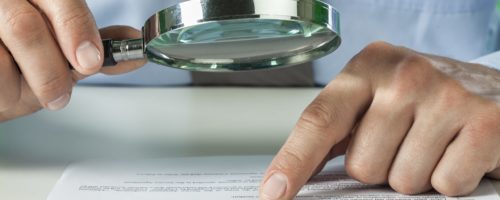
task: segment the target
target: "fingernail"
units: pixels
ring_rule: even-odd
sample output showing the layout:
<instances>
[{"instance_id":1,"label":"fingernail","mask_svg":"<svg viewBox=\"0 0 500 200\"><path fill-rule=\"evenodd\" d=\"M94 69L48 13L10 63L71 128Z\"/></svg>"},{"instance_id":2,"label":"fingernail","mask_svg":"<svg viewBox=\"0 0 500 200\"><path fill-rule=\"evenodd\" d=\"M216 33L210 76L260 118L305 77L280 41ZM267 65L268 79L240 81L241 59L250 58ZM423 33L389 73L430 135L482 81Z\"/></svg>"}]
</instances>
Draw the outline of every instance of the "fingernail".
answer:
<instances>
[{"instance_id":1,"label":"fingernail","mask_svg":"<svg viewBox=\"0 0 500 200\"><path fill-rule=\"evenodd\" d=\"M280 172L275 172L264 184L262 190L262 199L269 200L275 200L281 198L284 194L287 188L287 185L288 179L284 174Z\"/></svg>"},{"instance_id":2,"label":"fingernail","mask_svg":"<svg viewBox=\"0 0 500 200\"><path fill-rule=\"evenodd\" d=\"M77 60L80 66L86 69L91 69L98 68L101 66L99 66L101 62L101 57L100 53L98 49L93 43L86 41L81 43L79 47L77 48L76 53Z\"/></svg>"},{"instance_id":3,"label":"fingernail","mask_svg":"<svg viewBox=\"0 0 500 200\"><path fill-rule=\"evenodd\" d=\"M59 110L63 108L69 103L70 97L69 93L64 95L63 95L60 97L47 104L47 108L54 111Z\"/></svg>"}]
</instances>

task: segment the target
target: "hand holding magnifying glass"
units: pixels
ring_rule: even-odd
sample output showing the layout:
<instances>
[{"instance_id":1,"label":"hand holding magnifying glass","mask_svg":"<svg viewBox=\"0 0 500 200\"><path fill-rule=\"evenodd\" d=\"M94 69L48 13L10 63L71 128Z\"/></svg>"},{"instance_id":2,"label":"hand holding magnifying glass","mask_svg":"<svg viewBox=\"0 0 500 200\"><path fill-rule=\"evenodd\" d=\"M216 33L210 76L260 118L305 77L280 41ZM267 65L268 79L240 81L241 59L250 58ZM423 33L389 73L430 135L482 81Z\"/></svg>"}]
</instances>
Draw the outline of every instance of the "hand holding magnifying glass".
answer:
<instances>
[{"instance_id":1,"label":"hand holding magnifying glass","mask_svg":"<svg viewBox=\"0 0 500 200\"><path fill-rule=\"evenodd\" d=\"M48 109L56 110L65 106L69 99L73 82L72 74L68 67L68 60L78 73L89 75L97 72L102 64L103 52L99 33L92 16L84 1L80 0L71 1L61 0L48 1L44 0L6 0L0 2L0 120L21 113L30 113L42 106Z\"/></svg>"},{"instance_id":2,"label":"hand holding magnifying glass","mask_svg":"<svg viewBox=\"0 0 500 200\"><path fill-rule=\"evenodd\" d=\"M142 37L133 31L125 28L121 36L137 38L121 41L115 37L121 35L115 31L107 30L116 41L100 39L93 17L83 0L71 1L60 0L52 1L39 0L29 1L6 0L0 2L0 27L0 37L5 44L0 49L1 60L0 79L2 83L0 87L0 121L10 119L34 112L42 107L53 110L62 109L69 101L72 85L83 76L96 73L102 65L107 66L119 65L127 67L123 61L138 60L139 64L146 58L150 61L163 65L187 70L217 72L253 70L284 67L309 61L326 55L332 52L340 45L339 28L339 17L337 11L330 5L317 0L193 0L184 2L160 11L147 20L142 31ZM75 70L71 71L66 59ZM113 67L103 71L114 71Z\"/></svg>"}]
</instances>

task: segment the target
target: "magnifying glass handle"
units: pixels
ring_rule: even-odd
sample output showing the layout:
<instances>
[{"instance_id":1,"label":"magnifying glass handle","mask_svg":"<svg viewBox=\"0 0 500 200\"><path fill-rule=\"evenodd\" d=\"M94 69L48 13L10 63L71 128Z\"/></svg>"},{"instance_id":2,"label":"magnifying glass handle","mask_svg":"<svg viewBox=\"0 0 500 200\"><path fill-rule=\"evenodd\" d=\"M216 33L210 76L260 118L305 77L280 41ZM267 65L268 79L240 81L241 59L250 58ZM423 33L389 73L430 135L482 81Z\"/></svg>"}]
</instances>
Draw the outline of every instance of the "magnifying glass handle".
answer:
<instances>
[{"instance_id":1,"label":"magnifying glass handle","mask_svg":"<svg viewBox=\"0 0 500 200\"><path fill-rule=\"evenodd\" d=\"M144 43L142 38L138 39L133 39L129 40L115 41L111 39L103 39L102 42L104 50L104 56L103 67L110 67L114 66L118 64L118 62L132 60L145 59L144 48ZM75 68L70 65L71 70Z\"/></svg>"},{"instance_id":2,"label":"magnifying glass handle","mask_svg":"<svg viewBox=\"0 0 500 200\"><path fill-rule=\"evenodd\" d=\"M142 38L134 39L118 41L115 41L111 39L106 39L102 41L104 49L104 67L109 66L113 66L122 61L134 60L143 59L145 58L144 49L144 42Z\"/></svg>"},{"instance_id":3,"label":"magnifying glass handle","mask_svg":"<svg viewBox=\"0 0 500 200\"><path fill-rule=\"evenodd\" d=\"M103 67L106 67L115 66L117 63L113 56L113 40L109 39L103 39L102 42L104 49L104 58Z\"/></svg>"}]
</instances>

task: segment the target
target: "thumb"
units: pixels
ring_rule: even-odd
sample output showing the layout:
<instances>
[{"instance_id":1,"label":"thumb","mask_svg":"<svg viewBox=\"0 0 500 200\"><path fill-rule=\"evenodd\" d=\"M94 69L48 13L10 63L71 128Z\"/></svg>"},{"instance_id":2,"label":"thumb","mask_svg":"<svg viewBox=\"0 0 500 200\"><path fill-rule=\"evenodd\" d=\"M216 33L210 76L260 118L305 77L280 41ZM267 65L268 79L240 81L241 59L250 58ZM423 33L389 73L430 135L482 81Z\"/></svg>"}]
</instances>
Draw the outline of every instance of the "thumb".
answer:
<instances>
[{"instance_id":1,"label":"thumb","mask_svg":"<svg viewBox=\"0 0 500 200\"><path fill-rule=\"evenodd\" d=\"M100 30L101 36L103 38L109 38L115 40L122 40L138 38L143 37L140 31L128 26L111 26L109 27L105 27ZM114 75L126 73L133 71L145 65L147 61L145 58L140 60L136 60L122 61L116 65L112 67L107 67L101 68L100 72L106 74L110 75ZM89 76L73 71L73 80L78 81L84 79Z\"/></svg>"}]
</instances>

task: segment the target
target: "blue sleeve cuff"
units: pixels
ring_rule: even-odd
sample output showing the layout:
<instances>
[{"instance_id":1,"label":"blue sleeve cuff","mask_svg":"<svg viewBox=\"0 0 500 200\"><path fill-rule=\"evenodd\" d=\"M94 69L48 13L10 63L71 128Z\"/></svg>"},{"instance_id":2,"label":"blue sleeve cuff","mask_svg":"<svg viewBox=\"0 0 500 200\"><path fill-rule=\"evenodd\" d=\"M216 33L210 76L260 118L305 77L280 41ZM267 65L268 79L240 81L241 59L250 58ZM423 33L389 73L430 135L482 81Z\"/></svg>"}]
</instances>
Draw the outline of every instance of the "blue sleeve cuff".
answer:
<instances>
[{"instance_id":1,"label":"blue sleeve cuff","mask_svg":"<svg viewBox=\"0 0 500 200\"><path fill-rule=\"evenodd\" d=\"M475 60L471 61L471 63L481 64L487 66L500 70L500 51L498 51L493 53L482 57Z\"/></svg>"}]
</instances>

